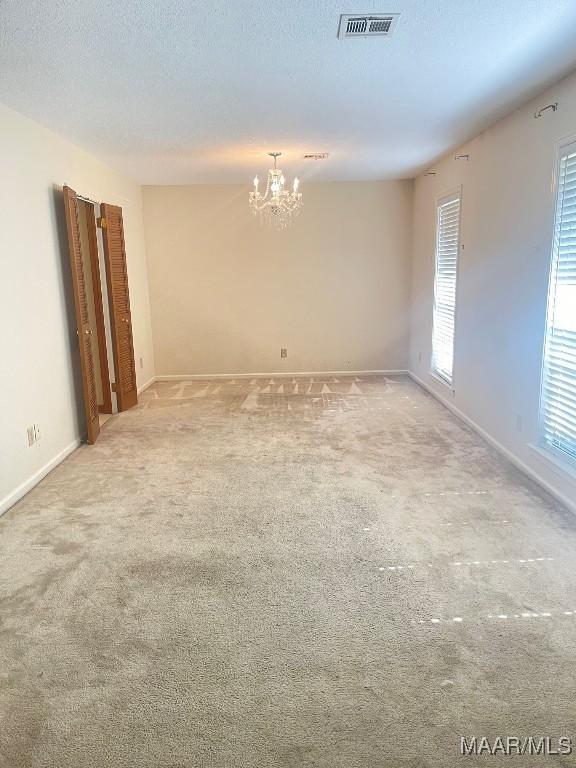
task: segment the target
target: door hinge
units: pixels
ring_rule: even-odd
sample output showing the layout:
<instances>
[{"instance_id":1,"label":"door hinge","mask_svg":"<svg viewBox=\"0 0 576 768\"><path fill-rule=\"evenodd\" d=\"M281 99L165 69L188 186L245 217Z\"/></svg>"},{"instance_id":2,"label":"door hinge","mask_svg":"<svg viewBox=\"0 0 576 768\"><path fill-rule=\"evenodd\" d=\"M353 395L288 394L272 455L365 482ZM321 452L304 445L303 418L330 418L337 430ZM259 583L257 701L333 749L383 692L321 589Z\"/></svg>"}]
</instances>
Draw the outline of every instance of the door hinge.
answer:
<instances>
[{"instance_id":1,"label":"door hinge","mask_svg":"<svg viewBox=\"0 0 576 768\"><path fill-rule=\"evenodd\" d=\"M102 229L106 229L107 225L107 222L105 217L100 217L98 218L97 219L97 223L98 227Z\"/></svg>"},{"instance_id":2,"label":"door hinge","mask_svg":"<svg viewBox=\"0 0 576 768\"><path fill-rule=\"evenodd\" d=\"M113 382L111 384L111 391L113 392L117 392L116 384L117 383Z\"/></svg>"}]
</instances>

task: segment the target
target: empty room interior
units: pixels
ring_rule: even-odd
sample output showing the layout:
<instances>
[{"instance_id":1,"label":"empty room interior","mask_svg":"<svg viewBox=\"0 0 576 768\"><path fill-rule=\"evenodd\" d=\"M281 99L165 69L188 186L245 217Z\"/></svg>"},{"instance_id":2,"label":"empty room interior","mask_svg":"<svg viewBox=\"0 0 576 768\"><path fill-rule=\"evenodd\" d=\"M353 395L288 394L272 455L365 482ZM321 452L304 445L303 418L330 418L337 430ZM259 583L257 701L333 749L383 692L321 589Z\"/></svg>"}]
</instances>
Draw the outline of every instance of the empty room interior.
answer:
<instances>
[{"instance_id":1,"label":"empty room interior","mask_svg":"<svg viewBox=\"0 0 576 768\"><path fill-rule=\"evenodd\" d=\"M0 2L1 337L0 418L0 768L432 768L499 763L570 766L576 764L576 85L576 6L573 0L318 0L200 0L43 2Z\"/></svg>"}]
</instances>

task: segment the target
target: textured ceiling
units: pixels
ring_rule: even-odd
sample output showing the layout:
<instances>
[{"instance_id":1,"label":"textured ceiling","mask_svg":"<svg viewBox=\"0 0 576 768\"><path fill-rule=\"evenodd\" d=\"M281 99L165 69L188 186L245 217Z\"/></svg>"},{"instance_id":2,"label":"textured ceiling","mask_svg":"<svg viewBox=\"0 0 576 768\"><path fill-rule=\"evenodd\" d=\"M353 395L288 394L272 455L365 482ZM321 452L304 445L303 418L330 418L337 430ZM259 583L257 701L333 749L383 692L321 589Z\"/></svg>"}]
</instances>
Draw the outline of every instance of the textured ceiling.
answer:
<instances>
[{"instance_id":1,"label":"textured ceiling","mask_svg":"<svg viewBox=\"0 0 576 768\"><path fill-rule=\"evenodd\" d=\"M265 0L114 0L0 0L0 101L56 131L144 183L244 182L267 167L266 151L278 149L286 153L282 166L290 177L296 171L306 179L380 179L413 175L434 159L576 66L576 0ZM402 12L392 38L337 40L339 13ZM329 151L330 159L321 163L303 164L300 157L308 151Z\"/></svg>"}]
</instances>

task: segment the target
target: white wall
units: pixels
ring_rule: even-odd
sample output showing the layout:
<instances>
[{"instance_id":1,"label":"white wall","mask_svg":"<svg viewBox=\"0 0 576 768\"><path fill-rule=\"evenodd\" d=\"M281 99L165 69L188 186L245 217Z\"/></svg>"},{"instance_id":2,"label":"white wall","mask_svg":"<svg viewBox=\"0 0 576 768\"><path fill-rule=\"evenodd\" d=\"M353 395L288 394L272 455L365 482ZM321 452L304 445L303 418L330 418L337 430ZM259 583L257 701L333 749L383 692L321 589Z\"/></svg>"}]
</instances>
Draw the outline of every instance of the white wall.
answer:
<instances>
[{"instance_id":1,"label":"white wall","mask_svg":"<svg viewBox=\"0 0 576 768\"><path fill-rule=\"evenodd\" d=\"M43 470L76 444L83 430L81 391L78 379L78 357L62 194L62 184L68 184L80 194L122 206L124 216L135 351L139 387L154 375L154 366L142 218L141 189L94 158L35 123L0 105L0 165L2 176L0 207L0 258L1 262L0 341L0 511L7 507ZM42 438L35 446L28 447L26 427L35 422L40 426ZM144 364L141 369L137 362L141 355Z\"/></svg>"},{"instance_id":2,"label":"white wall","mask_svg":"<svg viewBox=\"0 0 576 768\"><path fill-rule=\"evenodd\" d=\"M539 393L554 210L553 179L555 147L560 140L576 132L576 74L553 87L429 169L437 174L418 178L415 189L412 282L412 320L410 368L427 385L463 413L555 491L576 504L576 476L536 453ZM436 200L458 185L462 185L462 244L459 268L453 394L430 374ZM558 100L558 112L546 111L541 119L534 119L534 111ZM470 154L470 162L453 160L458 154Z\"/></svg>"},{"instance_id":3,"label":"white wall","mask_svg":"<svg viewBox=\"0 0 576 768\"><path fill-rule=\"evenodd\" d=\"M144 187L145 225L157 374L163 375L394 369L406 369L408 353L409 282L412 181L303 184L304 209L289 231L263 230L248 210L248 187L233 185L162 187ZM288 348L288 358L280 359L280 347Z\"/></svg>"}]
</instances>

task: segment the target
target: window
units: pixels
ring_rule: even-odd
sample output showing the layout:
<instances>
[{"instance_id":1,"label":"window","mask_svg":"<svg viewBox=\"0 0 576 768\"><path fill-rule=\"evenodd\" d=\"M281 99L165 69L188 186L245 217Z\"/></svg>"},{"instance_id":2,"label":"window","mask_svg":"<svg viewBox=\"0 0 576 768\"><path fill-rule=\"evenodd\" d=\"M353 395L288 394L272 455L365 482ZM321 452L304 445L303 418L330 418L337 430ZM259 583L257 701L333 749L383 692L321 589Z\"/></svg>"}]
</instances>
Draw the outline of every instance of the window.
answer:
<instances>
[{"instance_id":1,"label":"window","mask_svg":"<svg viewBox=\"0 0 576 768\"><path fill-rule=\"evenodd\" d=\"M432 354L432 371L447 383L452 385L453 368L457 270L459 243L461 201L459 192L441 199L438 204L434 291Z\"/></svg>"},{"instance_id":2,"label":"window","mask_svg":"<svg viewBox=\"0 0 576 768\"><path fill-rule=\"evenodd\" d=\"M540 436L543 446L576 461L576 142L562 148L559 159L554 234L551 263L540 409Z\"/></svg>"}]
</instances>

